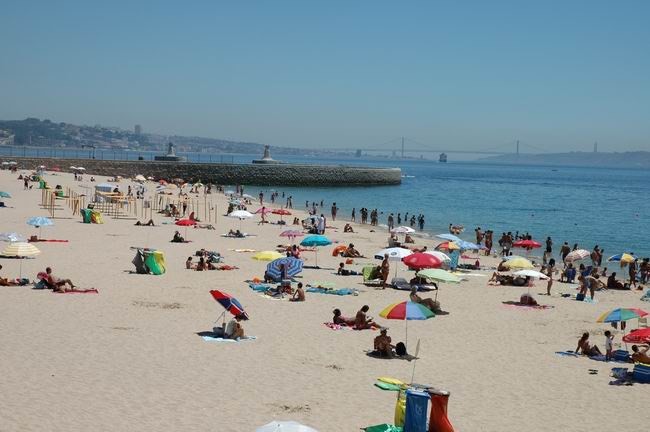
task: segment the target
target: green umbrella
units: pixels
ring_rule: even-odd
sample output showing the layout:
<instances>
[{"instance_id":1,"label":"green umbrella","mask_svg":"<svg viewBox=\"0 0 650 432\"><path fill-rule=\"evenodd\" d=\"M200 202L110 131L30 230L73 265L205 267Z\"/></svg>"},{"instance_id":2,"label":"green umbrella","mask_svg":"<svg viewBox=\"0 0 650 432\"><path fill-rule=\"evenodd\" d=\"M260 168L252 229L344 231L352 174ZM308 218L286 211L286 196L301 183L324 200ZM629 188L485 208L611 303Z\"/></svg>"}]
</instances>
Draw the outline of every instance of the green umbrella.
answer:
<instances>
[{"instance_id":1,"label":"green umbrella","mask_svg":"<svg viewBox=\"0 0 650 432\"><path fill-rule=\"evenodd\" d=\"M417 275L432 281L439 282L456 283L460 283L461 279L449 272L445 270L439 269L425 269L418 272Z\"/></svg>"}]
</instances>

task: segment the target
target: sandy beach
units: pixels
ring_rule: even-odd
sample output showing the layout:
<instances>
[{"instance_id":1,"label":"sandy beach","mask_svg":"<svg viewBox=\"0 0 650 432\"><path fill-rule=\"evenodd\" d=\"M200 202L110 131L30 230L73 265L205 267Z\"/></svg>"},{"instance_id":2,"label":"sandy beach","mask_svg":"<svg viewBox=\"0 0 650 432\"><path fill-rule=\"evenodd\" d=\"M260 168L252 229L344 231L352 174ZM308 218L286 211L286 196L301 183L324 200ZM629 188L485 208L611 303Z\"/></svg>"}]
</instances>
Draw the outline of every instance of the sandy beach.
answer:
<instances>
[{"instance_id":1,"label":"sandy beach","mask_svg":"<svg viewBox=\"0 0 650 432\"><path fill-rule=\"evenodd\" d=\"M170 219L154 213L155 227L134 227L135 219L115 219L104 215L104 224L84 224L61 199L51 227L42 228L42 238L69 240L65 243L39 242L40 256L22 261L22 276L33 280L47 265L82 288L96 288L99 294L55 294L48 290L33 290L31 286L0 288L0 431L250 431L274 419L299 421L321 431L356 431L365 426L393 421L396 394L373 387L376 378L386 376L410 381L414 362L368 358L376 331L334 331L324 326L337 307L350 317L365 303L379 323L388 327L394 342L405 340L405 322L379 318L379 312L389 304L407 300L409 292L363 286L361 276L338 277L334 271L341 259L330 254L336 244L319 249L318 264L328 269L305 269L298 280L333 282L337 288L358 288L359 296L308 295L304 304L271 299L252 291L245 281L262 276L267 263L251 259L252 253L234 249L272 250L287 240L277 236L285 228L272 224L258 225L259 217L241 222L242 231L255 235L244 239L220 237L230 229L239 229L239 221L224 217L228 199L222 193L209 195L217 210L216 230L188 229L189 243L169 243L177 228ZM597 291L595 305L561 297L561 293L576 294L576 285L554 282L552 297L543 296L547 283L539 280L531 291L539 302L553 307L536 311L502 304L519 299L525 288L486 285L493 270L474 271L459 284L441 284L438 298L448 315L408 323L409 351L421 340L414 381L450 391L449 418L457 431L539 431L646 430L648 420L642 413L650 394L649 385L609 386L611 368L624 365L556 355L557 351L574 350L581 332L590 331L591 341L603 349L605 329L613 330L616 345L621 344L621 331L595 321L600 314L616 307L648 308L639 291ZM0 189L13 195L0 210L0 232L17 232L29 237L39 230L24 223L28 217L49 215L41 207L41 190L25 190L16 173L0 172ZM209 290L220 289L238 298L252 319L243 323L247 334L257 336L256 340L226 344L204 342L197 332L210 331L224 309L210 297ZM387 231L353 223L356 233L343 233L344 221L330 221L326 236L340 244L352 243L369 258L360 258L347 268L359 271L366 263L380 264L372 256L387 245ZM163 250L168 271L162 276L134 274L132 245ZM201 248L218 251L237 271L186 271L185 259ZM70 173L46 173L48 183L84 193L89 177L78 183ZM18 278L20 262L15 259L0 259L2 277ZM438 240L418 237L415 245L433 248ZM480 257L482 267L495 268L499 259ZM306 264L315 264L314 252L305 252ZM402 275L408 274L405 265L392 263ZM124 190L131 181L122 180L119 184ZM256 196L259 190L248 187L247 192ZM303 218L306 213L296 209L294 215ZM149 196L156 184L149 182Z\"/></svg>"}]
</instances>

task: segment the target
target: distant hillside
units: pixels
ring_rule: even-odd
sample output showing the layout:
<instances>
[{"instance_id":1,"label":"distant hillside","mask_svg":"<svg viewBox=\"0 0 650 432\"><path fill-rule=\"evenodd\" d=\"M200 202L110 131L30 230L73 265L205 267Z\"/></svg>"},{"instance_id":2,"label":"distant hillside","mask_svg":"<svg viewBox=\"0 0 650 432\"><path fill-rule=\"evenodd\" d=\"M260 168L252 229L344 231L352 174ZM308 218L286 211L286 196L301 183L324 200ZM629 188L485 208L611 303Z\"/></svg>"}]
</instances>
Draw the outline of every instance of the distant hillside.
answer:
<instances>
[{"instance_id":1,"label":"distant hillside","mask_svg":"<svg viewBox=\"0 0 650 432\"><path fill-rule=\"evenodd\" d=\"M191 137L175 135L170 136L145 133L137 134L133 131L114 127L77 125L34 118L30 118L23 120L0 120L0 145L8 145L53 148L74 148L93 147L99 149L123 149L150 151L164 151L168 141L174 142L178 152L184 152L257 154L262 155L265 144L257 143L243 142L201 137ZM271 146L272 155L313 155L338 154L322 149L305 149L286 147Z\"/></svg>"},{"instance_id":2,"label":"distant hillside","mask_svg":"<svg viewBox=\"0 0 650 432\"><path fill-rule=\"evenodd\" d=\"M489 162L510 163L526 163L556 165L560 165L606 167L650 168L650 152L646 151L639 151L635 152L621 152L609 153L579 152L536 154L512 154L493 156L481 159L481 161Z\"/></svg>"}]
</instances>

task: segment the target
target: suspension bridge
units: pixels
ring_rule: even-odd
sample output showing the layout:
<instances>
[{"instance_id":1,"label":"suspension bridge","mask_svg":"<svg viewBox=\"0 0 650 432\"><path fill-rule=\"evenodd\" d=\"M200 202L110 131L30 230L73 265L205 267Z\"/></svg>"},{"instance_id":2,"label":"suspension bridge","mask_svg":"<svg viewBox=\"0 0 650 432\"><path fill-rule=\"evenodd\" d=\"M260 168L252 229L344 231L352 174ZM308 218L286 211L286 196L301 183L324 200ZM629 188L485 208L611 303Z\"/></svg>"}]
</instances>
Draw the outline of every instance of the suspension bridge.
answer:
<instances>
[{"instance_id":1,"label":"suspension bridge","mask_svg":"<svg viewBox=\"0 0 650 432\"><path fill-rule=\"evenodd\" d=\"M543 153L547 151L546 149L516 140L498 145L493 147L478 149L446 148L435 145L425 144L410 138L402 137L397 137L376 146L360 147L353 149L349 147L333 148L327 150L344 151L356 150L357 157L364 153L384 153L388 152L397 157L403 157L407 154L440 153L456 153L465 154L488 155L521 154Z\"/></svg>"}]
</instances>

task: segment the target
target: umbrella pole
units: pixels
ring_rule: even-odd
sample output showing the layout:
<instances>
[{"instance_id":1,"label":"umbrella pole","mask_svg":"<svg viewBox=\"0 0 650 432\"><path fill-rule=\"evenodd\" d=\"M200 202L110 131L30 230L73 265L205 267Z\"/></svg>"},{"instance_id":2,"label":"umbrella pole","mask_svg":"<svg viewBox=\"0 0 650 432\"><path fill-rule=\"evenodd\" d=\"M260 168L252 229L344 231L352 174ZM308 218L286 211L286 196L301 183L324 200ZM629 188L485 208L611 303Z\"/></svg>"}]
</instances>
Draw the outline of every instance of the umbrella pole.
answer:
<instances>
[{"instance_id":1,"label":"umbrella pole","mask_svg":"<svg viewBox=\"0 0 650 432\"><path fill-rule=\"evenodd\" d=\"M405 319L406 323L406 331L405 342L405 346L408 353L408 319Z\"/></svg>"},{"instance_id":2,"label":"umbrella pole","mask_svg":"<svg viewBox=\"0 0 650 432\"><path fill-rule=\"evenodd\" d=\"M22 259L24 258L20 257L19 260L20 258L19 267L19 276L21 280L22 278Z\"/></svg>"}]
</instances>

